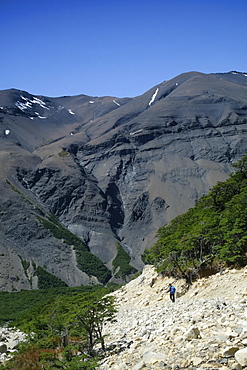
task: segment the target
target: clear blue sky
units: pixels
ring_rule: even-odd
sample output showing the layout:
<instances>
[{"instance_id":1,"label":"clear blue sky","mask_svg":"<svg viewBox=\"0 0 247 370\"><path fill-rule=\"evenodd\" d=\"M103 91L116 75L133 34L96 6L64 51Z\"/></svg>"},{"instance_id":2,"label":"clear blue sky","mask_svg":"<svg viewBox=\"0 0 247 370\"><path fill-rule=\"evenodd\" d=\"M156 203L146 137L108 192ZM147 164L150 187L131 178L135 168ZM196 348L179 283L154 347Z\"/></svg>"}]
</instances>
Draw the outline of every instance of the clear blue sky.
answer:
<instances>
[{"instance_id":1,"label":"clear blue sky","mask_svg":"<svg viewBox=\"0 0 247 370\"><path fill-rule=\"evenodd\" d=\"M247 72L247 49L246 45L247 27L247 0L241 0L80 0L0 0L0 27L1 41L0 64L1 69L0 80L0 89L15 88L38 95L55 96L84 94L95 96L109 95L118 97L137 96L159 83L174 77L182 72L197 71L206 73L217 72L226 72L232 70Z\"/></svg>"}]
</instances>

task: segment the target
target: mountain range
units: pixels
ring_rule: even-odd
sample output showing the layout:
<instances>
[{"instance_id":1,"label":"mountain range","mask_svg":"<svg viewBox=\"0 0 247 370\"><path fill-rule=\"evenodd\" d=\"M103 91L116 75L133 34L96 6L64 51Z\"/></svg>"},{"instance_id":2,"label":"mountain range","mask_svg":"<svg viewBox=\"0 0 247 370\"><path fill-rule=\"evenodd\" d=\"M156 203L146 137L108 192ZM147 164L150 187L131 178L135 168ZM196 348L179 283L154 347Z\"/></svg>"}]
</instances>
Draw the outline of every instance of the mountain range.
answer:
<instances>
[{"instance_id":1,"label":"mountain range","mask_svg":"<svg viewBox=\"0 0 247 370\"><path fill-rule=\"evenodd\" d=\"M195 205L196 201L219 181L224 181L233 170L231 165L246 154L247 144L247 73L232 71L228 73L205 74L197 72L184 73L168 81L163 82L141 95L133 98L95 97L84 95L49 98L14 89L0 91L0 187L2 198L0 205L0 282L2 290L34 289L39 287L43 276L52 276L71 286L119 281L127 278L118 275L119 267L114 264L120 248L130 257L129 264L139 271L144 266L141 257L144 250L154 244L157 230L172 219ZM85 259L90 257L89 267L84 268ZM104 270L104 278L98 273Z\"/></svg>"}]
</instances>

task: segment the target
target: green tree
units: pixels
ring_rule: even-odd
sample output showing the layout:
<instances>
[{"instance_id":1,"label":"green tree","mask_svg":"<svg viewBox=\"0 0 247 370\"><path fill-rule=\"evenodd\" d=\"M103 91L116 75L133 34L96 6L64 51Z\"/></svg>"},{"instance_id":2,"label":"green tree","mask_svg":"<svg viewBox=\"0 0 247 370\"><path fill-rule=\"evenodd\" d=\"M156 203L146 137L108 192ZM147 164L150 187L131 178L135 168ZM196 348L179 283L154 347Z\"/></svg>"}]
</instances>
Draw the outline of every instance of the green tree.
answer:
<instances>
[{"instance_id":1,"label":"green tree","mask_svg":"<svg viewBox=\"0 0 247 370\"><path fill-rule=\"evenodd\" d=\"M103 351L105 351L105 345L103 332L103 328L106 321L113 321L117 310L112 296L104 296L107 292L106 288L94 293L84 294L74 294L70 296L60 296L36 307L22 315L13 324L30 335L28 343L24 344L21 348L20 352L8 363L8 369L13 369L26 370L35 368L38 369L54 369L58 368L65 369L91 369L95 368L97 361L97 354L94 347L99 343ZM82 354L77 356L78 351Z\"/></svg>"},{"instance_id":2,"label":"green tree","mask_svg":"<svg viewBox=\"0 0 247 370\"><path fill-rule=\"evenodd\" d=\"M76 325L79 329L79 331L84 332L86 337L85 347L86 349L86 353L91 356L95 356L94 346L99 342L103 351L105 351L105 345L103 331L103 327L106 321L111 321L115 320L116 308L114 304L114 298L111 296L107 296L100 299L90 299L87 301L79 304L79 310L75 314L75 319Z\"/></svg>"}]
</instances>

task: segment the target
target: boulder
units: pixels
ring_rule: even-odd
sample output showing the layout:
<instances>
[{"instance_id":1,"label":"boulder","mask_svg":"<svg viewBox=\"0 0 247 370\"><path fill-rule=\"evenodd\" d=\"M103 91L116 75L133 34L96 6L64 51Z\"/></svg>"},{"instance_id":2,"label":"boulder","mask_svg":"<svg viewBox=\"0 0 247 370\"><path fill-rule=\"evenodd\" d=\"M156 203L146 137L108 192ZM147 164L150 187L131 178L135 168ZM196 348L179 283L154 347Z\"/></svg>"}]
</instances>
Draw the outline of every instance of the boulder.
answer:
<instances>
[{"instance_id":1,"label":"boulder","mask_svg":"<svg viewBox=\"0 0 247 370\"><path fill-rule=\"evenodd\" d=\"M0 343L0 353L6 353L7 351L7 345L5 343L1 342Z\"/></svg>"},{"instance_id":2,"label":"boulder","mask_svg":"<svg viewBox=\"0 0 247 370\"><path fill-rule=\"evenodd\" d=\"M247 348L245 348L238 350L235 354L235 358L238 363L242 366L247 366Z\"/></svg>"}]
</instances>

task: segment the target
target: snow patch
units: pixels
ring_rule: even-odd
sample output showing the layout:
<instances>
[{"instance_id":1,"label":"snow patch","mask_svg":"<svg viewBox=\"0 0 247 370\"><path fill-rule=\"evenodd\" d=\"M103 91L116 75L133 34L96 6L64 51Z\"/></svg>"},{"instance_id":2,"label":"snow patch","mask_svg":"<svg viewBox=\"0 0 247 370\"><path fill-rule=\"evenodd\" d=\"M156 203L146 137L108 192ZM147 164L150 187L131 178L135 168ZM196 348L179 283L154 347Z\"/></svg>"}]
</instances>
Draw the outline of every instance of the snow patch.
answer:
<instances>
[{"instance_id":1,"label":"snow patch","mask_svg":"<svg viewBox=\"0 0 247 370\"><path fill-rule=\"evenodd\" d=\"M247 77L247 74L245 74L243 75Z\"/></svg>"},{"instance_id":2,"label":"snow patch","mask_svg":"<svg viewBox=\"0 0 247 370\"><path fill-rule=\"evenodd\" d=\"M119 106L121 106L119 103L114 100L113 99L113 103L114 103Z\"/></svg>"},{"instance_id":3,"label":"snow patch","mask_svg":"<svg viewBox=\"0 0 247 370\"><path fill-rule=\"evenodd\" d=\"M140 129L134 132L131 132L130 135L132 136L143 131L143 129Z\"/></svg>"},{"instance_id":4,"label":"snow patch","mask_svg":"<svg viewBox=\"0 0 247 370\"><path fill-rule=\"evenodd\" d=\"M72 136L75 134L72 132L69 134Z\"/></svg>"},{"instance_id":5,"label":"snow patch","mask_svg":"<svg viewBox=\"0 0 247 370\"><path fill-rule=\"evenodd\" d=\"M51 109L45 105L47 104L45 103L41 100L37 98L33 97L33 100L30 101L35 104L39 104L42 108L49 110Z\"/></svg>"},{"instance_id":6,"label":"snow patch","mask_svg":"<svg viewBox=\"0 0 247 370\"><path fill-rule=\"evenodd\" d=\"M68 109L68 112L73 115L76 114L70 109Z\"/></svg>"},{"instance_id":7,"label":"snow patch","mask_svg":"<svg viewBox=\"0 0 247 370\"><path fill-rule=\"evenodd\" d=\"M19 101L18 100L15 104L17 107L18 108L22 111L24 111L24 110L32 107L32 106L29 102L23 103Z\"/></svg>"},{"instance_id":8,"label":"snow patch","mask_svg":"<svg viewBox=\"0 0 247 370\"><path fill-rule=\"evenodd\" d=\"M93 101L89 101L90 104L93 104L95 102Z\"/></svg>"},{"instance_id":9,"label":"snow patch","mask_svg":"<svg viewBox=\"0 0 247 370\"><path fill-rule=\"evenodd\" d=\"M24 110L29 109L33 107L33 104L39 105L43 108L49 110L51 109L45 105L47 104L41 100L35 97L32 97L32 99L26 98L25 97L21 95L21 99L25 101L24 102L19 100L16 101L15 104L21 111L26 111Z\"/></svg>"},{"instance_id":10,"label":"snow patch","mask_svg":"<svg viewBox=\"0 0 247 370\"><path fill-rule=\"evenodd\" d=\"M10 130L8 129L7 129L4 131L5 135L9 135L10 134Z\"/></svg>"},{"instance_id":11,"label":"snow patch","mask_svg":"<svg viewBox=\"0 0 247 370\"><path fill-rule=\"evenodd\" d=\"M159 88L157 88L150 101L148 105L151 106L151 105L154 101L156 97L159 90Z\"/></svg>"}]
</instances>

